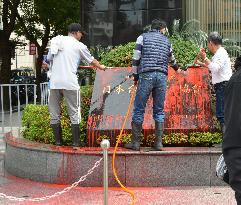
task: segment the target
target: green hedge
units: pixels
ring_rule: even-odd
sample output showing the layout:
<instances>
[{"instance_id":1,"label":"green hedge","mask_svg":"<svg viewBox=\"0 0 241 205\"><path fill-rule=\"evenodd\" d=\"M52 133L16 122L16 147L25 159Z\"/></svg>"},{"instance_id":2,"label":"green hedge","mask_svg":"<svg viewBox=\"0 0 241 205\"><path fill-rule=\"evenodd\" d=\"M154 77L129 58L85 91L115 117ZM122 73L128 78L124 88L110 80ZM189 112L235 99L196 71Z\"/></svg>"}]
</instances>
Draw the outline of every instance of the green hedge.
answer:
<instances>
[{"instance_id":1,"label":"green hedge","mask_svg":"<svg viewBox=\"0 0 241 205\"><path fill-rule=\"evenodd\" d=\"M126 67L131 66L133 50L135 47L135 42L131 42L124 45L120 45L115 47L111 50L102 55L101 59L101 63L107 66L112 67Z\"/></svg>"},{"instance_id":2,"label":"green hedge","mask_svg":"<svg viewBox=\"0 0 241 205\"><path fill-rule=\"evenodd\" d=\"M164 134L163 138L163 142L164 146L180 146L193 147L200 146L209 147L215 144L216 144L220 143L222 138L222 134L217 132L213 133L207 132L193 132L188 134L180 133L176 133ZM155 136L153 135L148 135L144 140L144 136L142 134L141 140L141 144L147 146L151 146L154 144ZM124 146L125 144L130 142L132 134L123 134L121 138L121 141L120 146ZM98 137L97 142L99 145L100 143L103 139L110 139L109 136L103 135Z\"/></svg>"},{"instance_id":3,"label":"green hedge","mask_svg":"<svg viewBox=\"0 0 241 205\"><path fill-rule=\"evenodd\" d=\"M124 45L120 45L115 47L111 50L102 55L101 59L101 63L107 66L114 67L126 67L131 66L132 60L133 49L135 48L135 42L131 42ZM192 64L199 50L198 46L192 42L191 41L183 40L182 38L172 37L171 36L170 40L173 46L173 48L174 54L177 60L178 64L182 65L181 69L182 68L185 69L187 65L188 65Z\"/></svg>"},{"instance_id":4,"label":"green hedge","mask_svg":"<svg viewBox=\"0 0 241 205\"><path fill-rule=\"evenodd\" d=\"M36 105L30 104L26 106L23 112L22 125L24 126L23 133L24 138L34 141L53 144L55 143L55 141L52 130L50 126L50 117L48 109L48 106L44 105ZM86 129L91 98L92 92L92 86L81 86L81 118L82 116L80 127L80 135L81 141L86 141ZM61 102L61 120L62 132L63 140L65 145L72 145L72 138L70 122L64 102Z\"/></svg>"},{"instance_id":5,"label":"green hedge","mask_svg":"<svg viewBox=\"0 0 241 205\"><path fill-rule=\"evenodd\" d=\"M178 64L182 65L181 69L186 69L187 65L189 65L193 63L199 51L199 49L197 45L190 41L184 40L182 38L172 37L171 36L170 40L172 44L173 48L173 52L175 56L178 63Z\"/></svg>"},{"instance_id":6,"label":"green hedge","mask_svg":"<svg viewBox=\"0 0 241 205\"><path fill-rule=\"evenodd\" d=\"M50 117L47 105L38 105L28 104L24 110L22 119L22 123L25 128L23 131L24 138L34 141L50 144L54 144L55 140L50 125ZM211 146L221 142L221 133L216 133L194 132L187 135L182 133L175 133L165 134L163 137L163 144L166 146ZM90 98L92 91L92 87L85 87L81 89L82 99L81 111L82 117L81 126L80 124L81 132L80 140L86 142L86 135L87 131L86 128L90 103ZM67 112L66 107L63 102L61 105L62 111L61 119L62 131L63 140L65 145L71 145L72 143L71 130L70 125L70 121ZM148 135L145 140L142 135L142 144L148 146L152 146L154 141L155 137L154 135ZM121 146L131 141L131 134L124 134L121 139ZM97 139L97 143L100 143L102 139L109 139L109 136L103 135Z\"/></svg>"}]
</instances>

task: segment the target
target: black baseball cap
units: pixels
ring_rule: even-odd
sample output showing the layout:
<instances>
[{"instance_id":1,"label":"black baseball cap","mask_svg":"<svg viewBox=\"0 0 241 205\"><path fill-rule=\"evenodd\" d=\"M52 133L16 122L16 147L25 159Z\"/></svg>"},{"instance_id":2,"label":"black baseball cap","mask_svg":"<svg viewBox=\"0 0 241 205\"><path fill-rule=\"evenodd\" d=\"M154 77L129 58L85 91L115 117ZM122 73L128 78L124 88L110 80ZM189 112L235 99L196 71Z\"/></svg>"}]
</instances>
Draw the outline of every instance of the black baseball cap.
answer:
<instances>
[{"instance_id":1,"label":"black baseball cap","mask_svg":"<svg viewBox=\"0 0 241 205\"><path fill-rule=\"evenodd\" d=\"M68 27L68 32L71 33L76 32L80 32L84 35L85 35L89 34L85 31L84 30L80 24L78 23L71 23Z\"/></svg>"}]
</instances>

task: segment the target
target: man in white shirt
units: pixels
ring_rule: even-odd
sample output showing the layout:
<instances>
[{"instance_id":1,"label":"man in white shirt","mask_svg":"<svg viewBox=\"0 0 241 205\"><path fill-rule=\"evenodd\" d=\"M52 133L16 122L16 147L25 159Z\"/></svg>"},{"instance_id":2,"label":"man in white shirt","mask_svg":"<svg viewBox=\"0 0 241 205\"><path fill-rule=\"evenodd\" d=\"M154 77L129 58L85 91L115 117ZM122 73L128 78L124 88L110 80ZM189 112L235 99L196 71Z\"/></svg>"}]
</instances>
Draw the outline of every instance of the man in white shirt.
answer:
<instances>
[{"instance_id":1,"label":"man in white shirt","mask_svg":"<svg viewBox=\"0 0 241 205\"><path fill-rule=\"evenodd\" d=\"M212 78L212 83L214 86L215 91L216 95L216 116L218 120L220 123L223 134L225 129L224 122L224 90L227 83L231 77L232 75L231 62L228 54L226 50L221 46L222 44L222 38L219 34L218 32L211 32L208 38L208 48L212 54L214 54L211 60L207 58L206 54L205 49L202 48L199 53L203 60L203 63L208 67L211 72ZM199 64L201 64L200 61Z\"/></svg>"},{"instance_id":2,"label":"man in white shirt","mask_svg":"<svg viewBox=\"0 0 241 205\"><path fill-rule=\"evenodd\" d=\"M71 122L72 135L73 141L73 147L79 147L80 145L80 102L80 87L78 83L77 74L77 69L81 60L85 60L89 64L101 70L105 70L105 66L100 64L90 53L86 45L80 42L79 42L82 37L85 33L82 29L81 25L77 23L73 23L68 26L68 36L56 36L51 40L50 49L48 56L48 60L52 61L51 73L50 82L50 87L49 108L51 119L51 124L54 134L56 142L56 145L60 146L63 144L62 139L61 133L60 116L60 102L62 95L64 96Z\"/></svg>"}]
</instances>

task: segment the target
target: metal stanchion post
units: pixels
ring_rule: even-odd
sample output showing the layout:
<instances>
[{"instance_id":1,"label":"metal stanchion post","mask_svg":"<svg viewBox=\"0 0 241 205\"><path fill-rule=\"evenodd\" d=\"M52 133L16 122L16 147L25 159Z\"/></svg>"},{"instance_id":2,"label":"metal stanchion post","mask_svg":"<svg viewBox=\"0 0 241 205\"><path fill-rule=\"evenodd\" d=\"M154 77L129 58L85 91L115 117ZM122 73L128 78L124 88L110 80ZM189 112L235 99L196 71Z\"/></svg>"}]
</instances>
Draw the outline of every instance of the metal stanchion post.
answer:
<instances>
[{"instance_id":1,"label":"metal stanchion post","mask_svg":"<svg viewBox=\"0 0 241 205\"><path fill-rule=\"evenodd\" d=\"M110 147L110 143L109 140L105 139L103 141L102 139L101 146L103 150L104 167L103 184L104 182L104 205L108 205L108 148Z\"/></svg>"}]
</instances>

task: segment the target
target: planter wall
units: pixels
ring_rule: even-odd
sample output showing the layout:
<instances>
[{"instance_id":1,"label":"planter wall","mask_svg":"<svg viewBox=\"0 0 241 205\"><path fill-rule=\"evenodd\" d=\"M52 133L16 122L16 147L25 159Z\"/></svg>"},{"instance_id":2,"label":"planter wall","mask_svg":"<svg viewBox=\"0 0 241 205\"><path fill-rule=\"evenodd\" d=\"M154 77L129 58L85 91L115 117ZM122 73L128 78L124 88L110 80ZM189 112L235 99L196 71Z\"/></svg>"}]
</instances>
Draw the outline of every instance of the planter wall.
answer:
<instances>
[{"instance_id":1,"label":"planter wall","mask_svg":"<svg viewBox=\"0 0 241 205\"><path fill-rule=\"evenodd\" d=\"M145 147L140 152L128 151L120 148L116 156L115 164L118 176L121 182L128 187L133 186L139 186L143 187L148 186L209 186L226 185L215 176L215 168L217 160L222 150L215 148L172 148L166 148L161 152L148 152ZM76 151L69 147L60 147L33 142L23 139L16 138L9 135L6 139L5 169L9 174L23 178L27 178L36 181L60 184L70 184L78 180L82 176L86 174L102 156L102 152L101 148L82 148ZM103 186L103 160L92 174L87 177L85 181L80 184L80 186ZM114 178L111 166L113 149L110 148L108 165L109 169L109 186L119 186Z\"/></svg>"}]
</instances>

